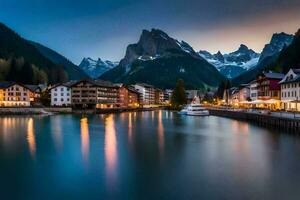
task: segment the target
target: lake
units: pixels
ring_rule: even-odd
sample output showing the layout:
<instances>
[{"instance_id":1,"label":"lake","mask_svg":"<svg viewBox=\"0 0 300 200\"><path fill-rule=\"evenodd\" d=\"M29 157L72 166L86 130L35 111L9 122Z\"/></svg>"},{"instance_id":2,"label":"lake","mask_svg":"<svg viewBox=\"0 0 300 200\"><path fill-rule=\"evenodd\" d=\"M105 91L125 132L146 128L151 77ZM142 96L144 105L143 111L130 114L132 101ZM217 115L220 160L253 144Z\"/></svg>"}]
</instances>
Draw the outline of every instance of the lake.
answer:
<instances>
[{"instance_id":1,"label":"lake","mask_svg":"<svg viewBox=\"0 0 300 200\"><path fill-rule=\"evenodd\" d=\"M224 118L211 116L207 117L199 117L181 116L174 112L164 111L152 111L102 115L13 116L0 117L0 181L1 199L42 199L152 199L293 199L300 199L300 137L279 131L267 129L245 122Z\"/></svg>"}]
</instances>

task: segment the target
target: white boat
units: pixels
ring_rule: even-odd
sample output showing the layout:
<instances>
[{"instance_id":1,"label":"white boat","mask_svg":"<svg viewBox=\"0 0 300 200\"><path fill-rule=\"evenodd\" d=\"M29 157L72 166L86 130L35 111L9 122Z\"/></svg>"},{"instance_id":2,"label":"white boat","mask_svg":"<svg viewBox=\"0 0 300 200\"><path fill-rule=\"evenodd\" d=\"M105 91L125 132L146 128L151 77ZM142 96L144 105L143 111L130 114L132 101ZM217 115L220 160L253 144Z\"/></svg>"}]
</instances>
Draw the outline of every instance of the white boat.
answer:
<instances>
[{"instance_id":1,"label":"white boat","mask_svg":"<svg viewBox=\"0 0 300 200\"><path fill-rule=\"evenodd\" d=\"M193 103L189 104L182 109L182 110L178 113L183 115L198 116L207 116L209 115L209 111L203 107L200 103L200 101L199 97L195 97L192 102Z\"/></svg>"},{"instance_id":2,"label":"white boat","mask_svg":"<svg viewBox=\"0 0 300 200\"><path fill-rule=\"evenodd\" d=\"M187 109L187 111L186 115L193 116L207 116L209 115L209 111L206 109L200 104L190 104Z\"/></svg>"}]
</instances>

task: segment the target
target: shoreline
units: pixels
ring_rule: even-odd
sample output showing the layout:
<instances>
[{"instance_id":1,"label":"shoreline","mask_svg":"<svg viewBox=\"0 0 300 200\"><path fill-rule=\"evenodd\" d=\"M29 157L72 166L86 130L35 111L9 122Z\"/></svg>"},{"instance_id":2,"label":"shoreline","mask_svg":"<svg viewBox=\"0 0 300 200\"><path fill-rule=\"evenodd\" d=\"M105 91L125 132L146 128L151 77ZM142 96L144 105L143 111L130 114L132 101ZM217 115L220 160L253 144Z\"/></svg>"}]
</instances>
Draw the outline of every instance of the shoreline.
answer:
<instances>
[{"instance_id":1,"label":"shoreline","mask_svg":"<svg viewBox=\"0 0 300 200\"><path fill-rule=\"evenodd\" d=\"M115 113L132 112L141 112L145 111L164 110L169 108L165 106L164 106L160 107L142 108L121 108L101 109L91 109L87 110L83 109L73 109L70 107L48 107L40 108L42 107L37 108L33 107L1 107L0 110L0 116L9 115L41 115L62 114L111 114Z\"/></svg>"},{"instance_id":2,"label":"shoreline","mask_svg":"<svg viewBox=\"0 0 300 200\"><path fill-rule=\"evenodd\" d=\"M238 111L228 110L218 109L208 108L210 113L210 115L214 116L223 117L244 121L251 122L263 127L280 129L285 130L289 132L297 132L297 134L300 130L300 118L295 118L287 117L279 115L272 115L268 114L254 113L243 111Z\"/></svg>"}]
</instances>

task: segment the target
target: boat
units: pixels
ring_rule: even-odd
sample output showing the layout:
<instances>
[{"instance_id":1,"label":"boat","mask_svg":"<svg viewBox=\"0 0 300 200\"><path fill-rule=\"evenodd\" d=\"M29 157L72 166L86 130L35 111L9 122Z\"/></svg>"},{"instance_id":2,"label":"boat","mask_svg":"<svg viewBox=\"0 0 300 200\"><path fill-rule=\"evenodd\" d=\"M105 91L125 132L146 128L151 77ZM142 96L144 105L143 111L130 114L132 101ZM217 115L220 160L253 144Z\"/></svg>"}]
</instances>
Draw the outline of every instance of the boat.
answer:
<instances>
[{"instance_id":1,"label":"boat","mask_svg":"<svg viewBox=\"0 0 300 200\"><path fill-rule=\"evenodd\" d=\"M187 111L186 115L193 116L209 116L209 111L200 104L190 104L187 109Z\"/></svg>"},{"instance_id":2,"label":"boat","mask_svg":"<svg viewBox=\"0 0 300 200\"><path fill-rule=\"evenodd\" d=\"M189 104L182 109L179 113L184 115L195 116L208 116L209 114L209 112L206 108L205 109L201 103L200 105L200 101L199 97L195 97L192 102L193 103Z\"/></svg>"}]
</instances>

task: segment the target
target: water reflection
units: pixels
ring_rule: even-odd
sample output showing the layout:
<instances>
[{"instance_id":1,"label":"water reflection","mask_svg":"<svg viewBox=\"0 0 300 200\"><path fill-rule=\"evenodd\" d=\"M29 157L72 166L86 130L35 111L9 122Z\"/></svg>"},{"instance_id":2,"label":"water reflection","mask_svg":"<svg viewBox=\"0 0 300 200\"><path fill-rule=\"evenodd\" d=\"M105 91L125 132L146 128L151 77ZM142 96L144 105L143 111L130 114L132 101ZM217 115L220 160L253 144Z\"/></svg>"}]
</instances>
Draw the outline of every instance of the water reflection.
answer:
<instances>
[{"instance_id":1,"label":"water reflection","mask_svg":"<svg viewBox=\"0 0 300 200\"><path fill-rule=\"evenodd\" d=\"M61 118L59 117L55 117L51 118L51 123L52 135L54 142L55 147L57 151L60 151L61 150L63 146L62 131L61 122Z\"/></svg>"},{"instance_id":2,"label":"water reflection","mask_svg":"<svg viewBox=\"0 0 300 200\"><path fill-rule=\"evenodd\" d=\"M163 154L164 148L164 129L162 119L162 111L160 110L158 114L158 133L157 131L158 135L158 141L160 154Z\"/></svg>"},{"instance_id":3,"label":"water reflection","mask_svg":"<svg viewBox=\"0 0 300 200\"><path fill-rule=\"evenodd\" d=\"M81 130L81 150L83 159L86 165L89 161L89 136L88 119L86 118L82 118L80 122Z\"/></svg>"},{"instance_id":4,"label":"water reflection","mask_svg":"<svg viewBox=\"0 0 300 200\"><path fill-rule=\"evenodd\" d=\"M109 115L105 120L105 152L106 170L106 174L109 188L112 189L114 188L117 177L116 176L117 153L117 143L115 125L113 115Z\"/></svg>"},{"instance_id":5,"label":"water reflection","mask_svg":"<svg viewBox=\"0 0 300 200\"><path fill-rule=\"evenodd\" d=\"M249 124L244 122L240 122L236 120L232 120L231 125L232 125L232 129L234 133L248 134L249 132Z\"/></svg>"},{"instance_id":6,"label":"water reflection","mask_svg":"<svg viewBox=\"0 0 300 200\"><path fill-rule=\"evenodd\" d=\"M129 142L131 145L132 141L132 114L131 111L128 115L128 134Z\"/></svg>"},{"instance_id":7,"label":"water reflection","mask_svg":"<svg viewBox=\"0 0 300 200\"><path fill-rule=\"evenodd\" d=\"M27 139L30 153L33 159L34 157L35 159L36 149L36 145L34 129L34 123L32 118L31 117L28 121L27 126Z\"/></svg>"}]
</instances>

